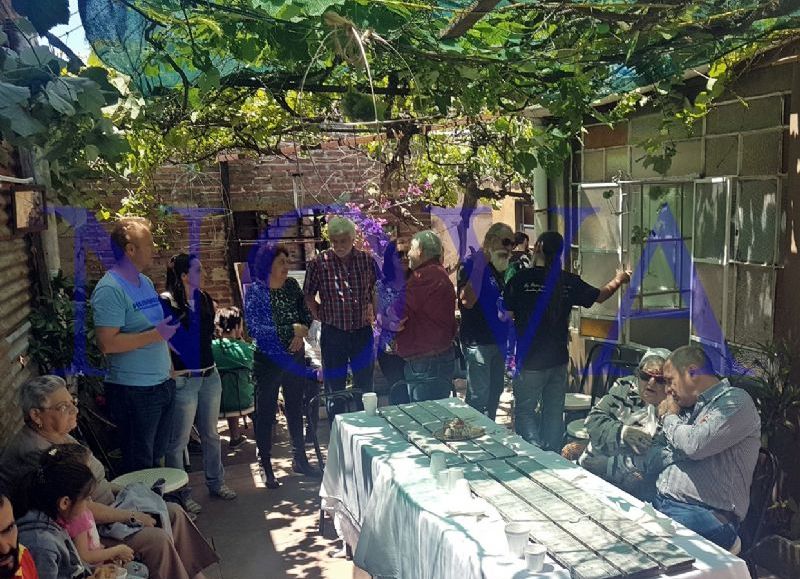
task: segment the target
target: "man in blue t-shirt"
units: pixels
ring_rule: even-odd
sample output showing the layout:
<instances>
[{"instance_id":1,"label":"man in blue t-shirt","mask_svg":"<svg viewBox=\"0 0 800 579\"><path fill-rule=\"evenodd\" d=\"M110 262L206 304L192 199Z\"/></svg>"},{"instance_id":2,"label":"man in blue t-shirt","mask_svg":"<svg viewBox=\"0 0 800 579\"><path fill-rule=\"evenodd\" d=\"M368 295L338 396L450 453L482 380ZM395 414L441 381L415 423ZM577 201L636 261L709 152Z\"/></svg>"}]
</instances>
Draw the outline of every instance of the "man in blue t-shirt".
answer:
<instances>
[{"instance_id":1,"label":"man in blue t-shirt","mask_svg":"<svg viewBox=\"0 0 800 579\"><path fill-rule=\"evenodd\" d=\"M97 342L100 349L106 356L108 365L105 388L111 416L118 428L125 472L154 467L164 454L170 433L174 405L175 383L170 377L171 365L167 342L177 330L177 324L171 324L171 318L164 318L158 295L151 280L140 272L152 263L153 241L149 222L141 218L121 218L111 232L111 243L116 263L99 281L91 297Z\"/></svg>"}]
</instances>

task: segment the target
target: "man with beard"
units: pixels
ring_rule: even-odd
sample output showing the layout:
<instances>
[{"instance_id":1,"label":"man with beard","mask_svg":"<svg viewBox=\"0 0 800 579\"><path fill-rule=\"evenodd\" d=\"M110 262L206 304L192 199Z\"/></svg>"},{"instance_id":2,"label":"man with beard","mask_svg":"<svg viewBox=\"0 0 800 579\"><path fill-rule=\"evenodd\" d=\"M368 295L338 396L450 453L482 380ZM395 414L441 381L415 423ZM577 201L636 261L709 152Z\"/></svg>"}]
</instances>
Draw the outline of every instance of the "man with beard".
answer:
<instances>
[{"instance_id":1,"label":"man with beard","mask_svg":"<svg viewBox=\"0 0 800 579\"><path fill-rule=\"evenodd\" d=\"M514 234L512 229L504 223L494 223L485 235L481 251L466 259L459 270L458 279L458 293L461 316L460 337L467 366L467 403L494 420L503 388L509 328L509 319L502 306L501 296L504 286L504 272L509 268L509 261L514 243Z\"/></svg>"},{"instance_id":2,"label":"man with beard","mask_svg":"<svg viewBox=\"0 0 800 579\"><path fill-rule=\"evenodd\" d=\"M0 579L22 578L27 579L39 579L31 553L18 542L18 534L11 502L6 494L0 489Z\"/></svg>"}]
</instances>

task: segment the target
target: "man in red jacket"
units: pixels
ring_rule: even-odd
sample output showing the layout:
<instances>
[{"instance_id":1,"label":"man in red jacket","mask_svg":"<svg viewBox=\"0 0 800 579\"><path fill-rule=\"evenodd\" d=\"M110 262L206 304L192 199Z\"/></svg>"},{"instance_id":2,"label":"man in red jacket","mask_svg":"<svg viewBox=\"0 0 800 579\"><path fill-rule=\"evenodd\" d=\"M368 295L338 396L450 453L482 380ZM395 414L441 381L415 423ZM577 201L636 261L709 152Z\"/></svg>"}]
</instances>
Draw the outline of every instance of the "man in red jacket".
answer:
<instances>
[{"instance_id":1,"label":"man in red jacket","mask_svg":"<svg viewBox=\"0 0 800 579\"><path fill-rule=\"evenodd\" d=\"M39 579L33 559L29 551L18 542L18 533L11 503L6 494L0 488L0 579L22 578L27 579Z\"/></svg>"},{"instance_id":2,"label":"man in red jacket","mask_svg":"<svg viewBox=\"0 0 800 579\"><path fill-rule=\"evenodd\" d=\"M453 342L456 332L455 307L456 294L454 286L442 265L443 250L440 238L431 229L416 233L412 239L408 254L409 264L412 271L406 289L404 320L399 327L400 331L397 337L397 350L399 355L406 360L405 377L409 391L411 401L431 400L449 397L451 391L454 371L454 357Z\"/></svg>"}]
</instances>

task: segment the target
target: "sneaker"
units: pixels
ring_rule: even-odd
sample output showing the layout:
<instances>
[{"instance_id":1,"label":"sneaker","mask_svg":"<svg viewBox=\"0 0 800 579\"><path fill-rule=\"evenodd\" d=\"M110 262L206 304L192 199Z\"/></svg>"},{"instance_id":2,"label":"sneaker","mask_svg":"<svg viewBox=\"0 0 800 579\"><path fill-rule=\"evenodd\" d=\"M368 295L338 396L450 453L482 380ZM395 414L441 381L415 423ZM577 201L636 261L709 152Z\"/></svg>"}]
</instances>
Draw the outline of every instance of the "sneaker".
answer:
<instances>
[{"instance_id":1,"label":"sneaker","mask_svg":"<svg viewBox=\"0 0 800 579\"><path fill-rule=\"evenodd\" d=\"M219 498L225 500L232 500L237 498L237 493L227 486L228 485L223 484L217 489L210 492L211 496Z\"/></svg>"},{"instance_id":2,"label":"sneaker","mask_svg":"<svg viewBox=\"0 0 800 579\"><path fill-rule=\"evenodd\" d=\"M740 537L737 535L736 539L733 545L729 548L729 552L733 555L738 555L741 551L741 546L742 546Z\"/></svg>"},{"instance_id":3,"label":"sneaker","mask_svg":"<svg viewBox=\"0 0 800 579\"><path fill-rule=\"evenodd\" d=\"M184 502L184 508L187 512L192 514L197 515L202 511L202 506L197 502L191 498L187 498Z\"/></svg>"},{"instance_id":4,"label":"sneaker","mask_svg":"<svg viewBox=\"0 0 800 579\"><path fill-rule=\"evenodd\" d=\"M235 439L231 439L228 444L230 449L231 448L235 448L241 445L246 440L246 436L245 435L241 435Z\"/></svg>"}]
</instances>

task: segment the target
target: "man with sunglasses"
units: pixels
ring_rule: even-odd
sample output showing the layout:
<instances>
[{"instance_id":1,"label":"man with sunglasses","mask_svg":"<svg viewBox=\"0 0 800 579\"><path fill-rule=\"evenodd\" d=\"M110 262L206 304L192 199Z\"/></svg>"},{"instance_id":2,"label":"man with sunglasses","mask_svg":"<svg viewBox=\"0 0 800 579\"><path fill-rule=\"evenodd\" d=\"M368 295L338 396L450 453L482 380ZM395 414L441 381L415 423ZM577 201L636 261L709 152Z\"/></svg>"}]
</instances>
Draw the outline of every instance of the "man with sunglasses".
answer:
<instances>
[{"instance_id":1,"label":"man with sunglasses","mask_svg":"<svg viewBox=\"0 0 800 579\"><path fill-rule=\"evenodd\" d=\"M591 440L578 461L581 466L633 494L639 496L645 496L653 482L648 485L644 476L646 455L657 429L656 408L666 397L663 367L670 353L668 349L656 348L646 351L639 363L636 375L619 378L608 392L590 411L584 424Z\"/></svg>"},{"instance_id":2,"label":"man with sunglasses","mask_svg":"<svg viewBox=\"0 0 800 579\"><path fill-rule=\"evenodd\" d=\"M750 488L760 449L761 422L752 398L744 389L731 386L730 382L717 376L707 355L699 345L680 347L669 357L664 367L668 395L658 408L666 444L661 453L671 455L671 462L658 474L657 495L653 503L655 508L716 544L737 554L741 547L737 529L747 513L750 497Z\"/></svg>"},{"instance_id":3,"label":"man with sunglasses","mask_svg":"<svg viewBox=\"0 0 800 579\"><path fill-rule=\"evenodd\" d=\"M461 317L460 338L467 367L467 403L494 420L504 385L504 375L510 320L502 306L502 293L505 286L504 273L508 268L514 241L514 234L511 228L503 223L494 223L485 234L481 251L465 259L459 270L457 284Z\"/></svg>"}]
</instances>

